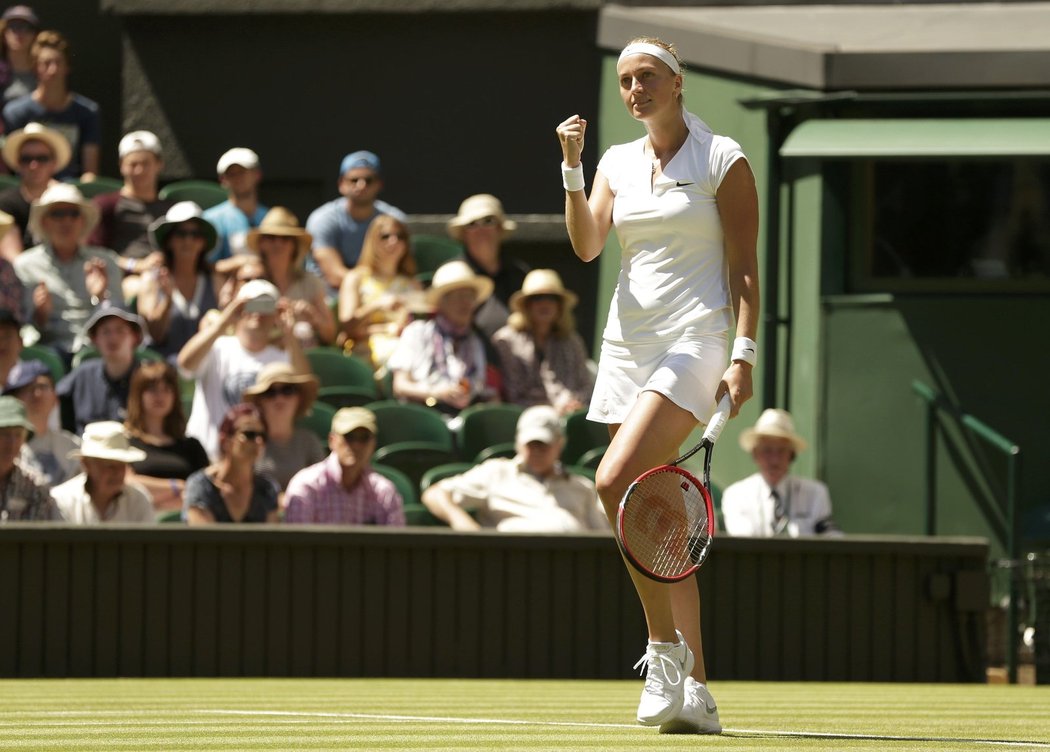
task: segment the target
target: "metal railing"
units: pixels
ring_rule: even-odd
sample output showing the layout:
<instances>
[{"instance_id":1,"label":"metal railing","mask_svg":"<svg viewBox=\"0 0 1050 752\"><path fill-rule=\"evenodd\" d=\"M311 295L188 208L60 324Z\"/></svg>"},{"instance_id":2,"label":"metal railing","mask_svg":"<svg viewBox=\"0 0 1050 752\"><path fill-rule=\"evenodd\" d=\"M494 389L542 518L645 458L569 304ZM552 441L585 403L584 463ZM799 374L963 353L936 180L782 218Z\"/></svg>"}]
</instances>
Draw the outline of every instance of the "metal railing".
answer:
<instances>
[{"instance_id":1,"label":"metal railing","mask_svg":"<svg viewBox=\"0 0 1050 752\"><path fill-rule=\"evenodd\" d=\"M1006 519L990 520L992 530L1005 529L1005 534L999 540L1010 562L1019 562L1021 541L1018 528L1017 499L1019 491L1021 448L980 420L948 403L937 391L920 381L914 380L911 389L926 402L925 533L931 536L936 535L937 521L936 478L938 413L944 412L952 416L965 428L1005 455L1007 465L1006 470L1005 503L996 508ZM1007 623L1006 658L1009 683L1016 683L1018 666L1019 590L1016 577L1010 577Z\"/></svg>"}]
</instances>

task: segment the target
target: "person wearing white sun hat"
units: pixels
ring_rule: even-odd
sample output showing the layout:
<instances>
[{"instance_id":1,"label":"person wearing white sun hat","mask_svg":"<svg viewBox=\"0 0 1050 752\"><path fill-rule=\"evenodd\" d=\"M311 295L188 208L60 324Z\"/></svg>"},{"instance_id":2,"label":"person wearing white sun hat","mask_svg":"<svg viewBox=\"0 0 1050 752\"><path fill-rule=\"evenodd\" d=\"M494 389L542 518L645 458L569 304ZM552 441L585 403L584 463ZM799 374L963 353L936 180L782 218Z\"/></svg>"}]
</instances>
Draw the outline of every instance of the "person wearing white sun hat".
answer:
<instances>
[{"instance_id":1,"label":"person wearing white sun hat","mask_svg":"<svg viewBox=\"0 0 1050 752\"><path fill-rule=\"evenodd\" d=\"M755 425L741 433L740 447L750 453L758 469L756 473L729 486L723 492L721 503L726 532L731 535L758 537L839 534L839 529L832 519L832 506L827 486L822 482L790 475L790 467L799 453L805 450L809 444L796 432L792 416L785 410L773 408L763 411Z\"/></svg>"}]
</instances>

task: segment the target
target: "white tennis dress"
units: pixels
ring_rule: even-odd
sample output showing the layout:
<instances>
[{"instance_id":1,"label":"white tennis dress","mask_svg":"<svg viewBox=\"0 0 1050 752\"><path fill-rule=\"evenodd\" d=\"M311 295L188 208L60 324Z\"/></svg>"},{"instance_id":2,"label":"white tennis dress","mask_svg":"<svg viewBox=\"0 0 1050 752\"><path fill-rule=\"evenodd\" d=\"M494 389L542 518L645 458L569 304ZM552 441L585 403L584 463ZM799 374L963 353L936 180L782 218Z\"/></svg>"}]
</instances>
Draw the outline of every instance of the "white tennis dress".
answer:
<instances>
[{"instance_id":1,"label":"white tennis dress","mask_svg":"<svg viewBox=\"0 0 1050 752\"><path fill-rule=\"evenodd\" d=\"M597 422L621 424L642 390L658 391L705 423L715 407L714 393L728 363L728 330L734 322L729 290L723 231L716 203L716 191L733 163L745 156L734 140L716 135L695 115L684 113L690 136L654 182L652 158L645 153L646 138L609 148L598 165L614 193L613 222L622 250L622 265L604 333L597 379L587 418Z\"/></svg>"}]
</instances>

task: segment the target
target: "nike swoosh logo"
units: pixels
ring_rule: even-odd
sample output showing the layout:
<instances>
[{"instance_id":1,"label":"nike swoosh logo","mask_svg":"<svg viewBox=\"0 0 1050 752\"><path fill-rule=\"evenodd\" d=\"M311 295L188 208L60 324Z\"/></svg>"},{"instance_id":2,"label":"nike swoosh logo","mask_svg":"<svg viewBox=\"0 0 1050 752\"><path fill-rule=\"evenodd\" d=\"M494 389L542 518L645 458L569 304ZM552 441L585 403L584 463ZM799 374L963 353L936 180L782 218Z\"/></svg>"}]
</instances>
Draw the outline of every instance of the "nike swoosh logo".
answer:
<instances>
[{"instance_id":1,"label":"nike swoosh logo","mask_svg":"<svg viewBox=\"0 0 1050 752\"><path fill-rule=\"evenodd\" d=\"M690 182L682 182L678 181L677 183L676 181L676 187L680 187L692 185L694 183Z\"/></svg>"},{"instance_id":2,"label":"nike swoosh logo","mask_svg":"<svg viewBox=\"0 0 1050 752\"><path fill-rule=\"evenodd\" d=\"M717 705L711 706L713 705L708 705L705 700L704 706L707 713L711 714L717 712Z\"/></svg>"}]
</instances>

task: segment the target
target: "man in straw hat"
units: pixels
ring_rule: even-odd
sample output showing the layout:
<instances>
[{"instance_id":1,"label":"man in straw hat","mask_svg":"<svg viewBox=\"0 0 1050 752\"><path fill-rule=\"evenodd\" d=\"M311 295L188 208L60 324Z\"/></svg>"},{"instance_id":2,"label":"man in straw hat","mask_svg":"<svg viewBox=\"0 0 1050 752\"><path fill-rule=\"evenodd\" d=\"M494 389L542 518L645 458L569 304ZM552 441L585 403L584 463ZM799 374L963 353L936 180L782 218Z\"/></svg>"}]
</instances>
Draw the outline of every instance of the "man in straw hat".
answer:
<instances>
[{"instance_id":1,"label":"man in straw hat","mask_svg":"<svg viewBox=\"0 0 1050 752\"><path fill-rule=\"evenodd\" d=\"M377 424L374 413L363 407L347 407L339 410L333 418L328 444L331 451L327 458L300 471L289 482L286 493L284 522L291 524L336 524L405 526L403 500L392 482L371 468L370 461L376 447Z\"/></svg>"},{"instance_id":2,"label":"man in straw hat","mask_svg":"<svg viewBox=\"0 0 1050 752\"><path fill-rule=\"evenodd\" d=\"M0 154L10 169L20 176L19 184L0 191L0 211L8 212L14 219L19 232L4 235L0 242L0 256L9 259L14 258L25 249L34 246L38 242L28 230L31 203L38 199L48 187L55 183L54 175L68 164L71 153L70 145L62 134L39 123L29 123L23 128L10 133L5 140Z\"/></svg>"},{"instance_id":3,"label":"man in straw hat","mask_svg":"<svg viewBox=\"0 0 1050 752\"><path fill-rule=\"evenodd\" d=\"M59 510L49 496L47 481L32 468L23 464L21 457L24 445L32 435L33 427L27 417L24 405L14 397L3 395L0 399L0 489L0 522L61 520Z\"/></svg>"},{"instance_id":4,"label":"man in straw hat","mask_svg":"<svg viewBox=\"0 0 1050 752\"><path fill-rule=\"evenodd\" d=\"M401 210L377 198L384 186L379 157L370 151L361 150L346 155L340 165L338 186L341 197L328 202L314 210L307 219L306 228L313 237L312 254L307 267L321 276L329 286L331 296L336 294L348 270L357 264L365 234L373 219L380 214L388 214L407 224L407 218Z\"/></svg>"},{"instance_id":5,"label":"man in straw hat","mask_svg":"<svg viewBox=\"0 0 1050 752\"><path fill-rule=\"evenodd\" d=\"M122 302L121 282L122 276L115 252L87 245L86 240L98 220L98 210L74 185L59 183L48 188L32 206L29 221L30 231L42 240L40 244L20 254L14 261L15 271L25 287L32 313L32 322L41 335L41 343L51 346L69 363L77 344L77 338L91 314L103 301Z\"/></svg>"},{"instance_id":6,"label":"man in straw hat","mask_svg":"<svg viewBox=\"0 0 1050 752\"><path fill-rule=\"evenodd\" d=\"M151 495L138 483L125 481L128 464L146 459L145 452L131 446L123 424L112 421L104 421L90 424L85 428L80 448L70 453L71 457L80 459L83 472L51 490L51 494L66 521L75 524L99 524L103 522L150 523L156 521Z\"/></svg>"},{"instance_id":7,"label":"man in straw hat","mask_svg":"<svg viewBox=\"0 0 1050 752\"><path fill-rule=\"evenodd\" d=\"M792 461L808 446L806 441L796 433L792 417L786 410L772 408L764 410L755 425L741 433L740 440L741 448L750 453L758 468L758 472L727 487L723 493L721 504L727 533L731 535L759 537L792 536L839 533L832 517L832 507L827 487L819 481L791 476L789 471Z\"/></svg>"},{"instance_id":8,"label":"man in straw hat","mask_svg":"<svg viewBox=\"0 0 1050 752\"><path fill-rule=\"evenodd\" d=\"M502 242L517 229L517 223L506 217L503 206L498 198L490 194L478 194L469 197L461 203L457 215L448 221L447 228L449 235L463 244L465 249L463 258L476 274L489 278L493 283L493 294L478 308L474 318L475 323L488 340L508 321L510 297L520 289L529 270L528 265L518 259L503 257Z\"/></svg>"},{"instance_id":9,"label":"man in straw hat","mask_svg":"<svg viewBox=\"0 0 1050 752\"><path fill-rule=\"evenodd\" d=\"M402 332L398 345L388 360L387 367L393 374L393 393L398 399L421 403L440 410L447 416L456 416L459 411L476 402L494 400L498 397L487 385L487 360L482 340L472 328L472 316L477 307L491 295L494 283L486 277L476 275L464 261L455 260L438 267L432 279L432 285L426 292L426 302L436 310L433 319L412 321Z\"/></svg>"}]
</instances>

